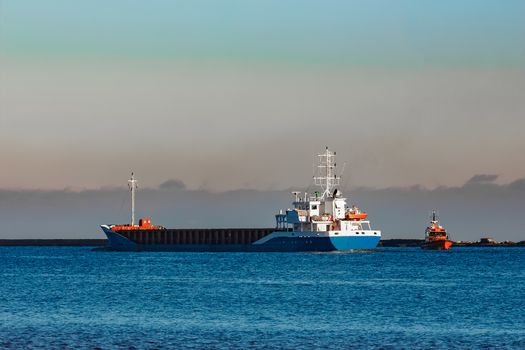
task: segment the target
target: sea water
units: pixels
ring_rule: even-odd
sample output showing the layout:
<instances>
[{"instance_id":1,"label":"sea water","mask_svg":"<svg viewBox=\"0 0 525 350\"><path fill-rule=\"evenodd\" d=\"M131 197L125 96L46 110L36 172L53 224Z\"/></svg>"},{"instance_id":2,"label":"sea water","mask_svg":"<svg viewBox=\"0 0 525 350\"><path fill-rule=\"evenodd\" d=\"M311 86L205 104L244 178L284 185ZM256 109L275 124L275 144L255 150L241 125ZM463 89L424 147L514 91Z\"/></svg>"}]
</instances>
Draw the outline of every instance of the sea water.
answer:
<instances>
[{"instance_id":1,"label":"sea water","mask_svg":"<svg viewBox=\"0 0 525 350\"><path fill-rule=\"evenodd\" d=\"M449 251L425 251L415 248L393 248L370 252L336 253L131 253L94 251L88 247L0 247L0 348L132 348L193 348L197 349L268 348L393 348L525 348L525 248L453 248Z\"/></svg>"}]
</instances>

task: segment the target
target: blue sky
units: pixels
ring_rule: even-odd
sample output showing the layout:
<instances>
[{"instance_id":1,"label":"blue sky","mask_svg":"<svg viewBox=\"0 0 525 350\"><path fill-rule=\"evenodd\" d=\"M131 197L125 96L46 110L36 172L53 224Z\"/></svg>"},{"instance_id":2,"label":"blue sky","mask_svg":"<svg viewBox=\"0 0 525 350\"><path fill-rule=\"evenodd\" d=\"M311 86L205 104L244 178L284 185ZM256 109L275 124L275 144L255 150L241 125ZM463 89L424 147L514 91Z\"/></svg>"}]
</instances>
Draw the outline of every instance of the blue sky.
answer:
<instances>
[{"instance_id":1,"label":"blue sky","mask_svg":"<svg viewBox=\"0 0 525 350\"><path fill-rule=\"evenodd\" d=\"M150 59L278 61L288 63L311 63L395 66L448 65L474 66L479 65L522 65L525 61L525 49L522 42L525 35L525 3L521 1L446 0L442 1L390 1L386 0L356 1L91 1L84 2L62 1L3 1L1 5L1 46L3 54L67 56L86 59L93 56Z\"/></svg>"}]
</instances>

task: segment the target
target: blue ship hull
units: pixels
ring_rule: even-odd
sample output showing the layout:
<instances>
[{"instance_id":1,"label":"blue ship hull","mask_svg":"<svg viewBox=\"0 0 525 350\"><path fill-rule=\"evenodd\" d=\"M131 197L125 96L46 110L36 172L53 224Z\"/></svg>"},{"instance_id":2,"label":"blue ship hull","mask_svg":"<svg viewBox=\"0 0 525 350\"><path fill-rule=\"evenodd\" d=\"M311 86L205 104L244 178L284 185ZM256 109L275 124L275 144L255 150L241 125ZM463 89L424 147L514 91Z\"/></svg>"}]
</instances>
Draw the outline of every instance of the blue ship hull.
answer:
<instances>
[{"instance_id":1,"label":"blue ship hull","mask_svg":"<svg viewBox=\"0 0 525 350\"><path fill-rule=\"evenodd\" d=\"M376 248L381 236L349 236L327 237L278 237L272 238L262 243L234 244L138 244L111 230L103 228L104 231L108 238L110 249L118 251L145 251L168 252L314 252L345 251L357 249L372 249Z\"/></svg>"}]
</instances>

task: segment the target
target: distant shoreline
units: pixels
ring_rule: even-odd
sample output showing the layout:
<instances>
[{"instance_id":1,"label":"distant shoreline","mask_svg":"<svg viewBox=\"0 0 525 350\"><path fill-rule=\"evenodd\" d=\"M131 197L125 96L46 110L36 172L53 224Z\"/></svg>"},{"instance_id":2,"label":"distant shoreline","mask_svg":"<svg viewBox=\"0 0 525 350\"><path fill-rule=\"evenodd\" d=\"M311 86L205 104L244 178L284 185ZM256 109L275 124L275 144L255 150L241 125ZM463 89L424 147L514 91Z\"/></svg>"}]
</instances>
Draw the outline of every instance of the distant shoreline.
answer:
<instances>
[{"instance_id":1,"label":"distant shoreline","mask_svg":"<svg viewBox=\"0 0 525 350\"><path fill-rule=\"evenodd\" d=\"M0 239L0 246L62 246L66 247L81 246L103 246L107 245L107 239Z\"/></svg>"},{"instance_id":2,"label":"distant shoreline","mask_svg":"<svg viewBox=\"0 0 525 350\"><path fill-rule=\"evenodd\" d=\"M106 239L0 239L0 246L16 246L20 247L27 246L36 246L77 247L88 246L95 247L104 246L108 244ZM423 240L415 239L386 239L379 242L378 247L419 247L423 242ZM491 243L469 242L454 243L454 246L459 247L525 247L525 241L515 243L511 242Z\"/></svg>"},{"instance_id":3,"label":"distant shoreline","mask_svg":"<svg viewBox=\"0 0 525 350\"><path fill-rule=\"evenodd\" d=\"M452 247L516 247L525 246L525 241L516 242L503 242L485 243L479 242L454 242ZM387 239L379 241L378 247L419 247L425 241L422 239Z\"/></svg>"}]
</instances>

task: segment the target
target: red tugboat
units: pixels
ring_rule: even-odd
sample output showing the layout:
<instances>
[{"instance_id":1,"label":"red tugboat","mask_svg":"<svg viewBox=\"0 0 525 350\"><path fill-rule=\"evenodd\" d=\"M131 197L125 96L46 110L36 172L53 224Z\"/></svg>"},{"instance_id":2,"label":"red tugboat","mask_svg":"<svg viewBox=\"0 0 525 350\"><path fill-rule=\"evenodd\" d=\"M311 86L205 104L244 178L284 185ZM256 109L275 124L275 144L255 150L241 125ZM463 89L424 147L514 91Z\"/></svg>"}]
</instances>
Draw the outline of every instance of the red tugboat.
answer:
<instances>
[{"instance_id":1,"label":"red tugboat","mask_svg":"<svg viewBox=\"0 0 525 350\"><path fill-rule=\"evenodd\" d=\"M422 245L422 249L431 250L448 250L452 245L452 241L448 239L446 229L439 225L437 218L436 211L432 211L432 219L430 225L426 228L425 235L425 240Z\"/></svg>"}]
</instances>

